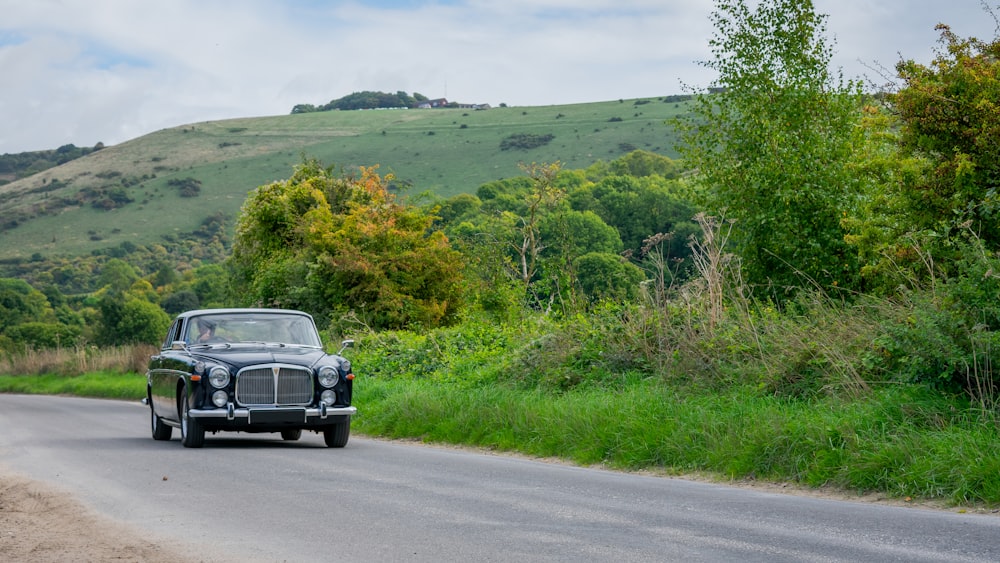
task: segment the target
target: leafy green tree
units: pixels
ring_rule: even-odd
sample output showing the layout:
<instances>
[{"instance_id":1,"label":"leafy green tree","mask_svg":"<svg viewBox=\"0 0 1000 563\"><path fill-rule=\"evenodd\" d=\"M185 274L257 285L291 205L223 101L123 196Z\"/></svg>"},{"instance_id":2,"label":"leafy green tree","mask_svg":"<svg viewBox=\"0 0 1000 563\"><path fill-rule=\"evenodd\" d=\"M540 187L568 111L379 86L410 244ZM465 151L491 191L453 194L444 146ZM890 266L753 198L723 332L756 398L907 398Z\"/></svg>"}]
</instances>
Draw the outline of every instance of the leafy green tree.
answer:
<instances>
[{"instance_id":1,"label":"leafy green tree","mask_svg":"<svg viewBox=\"0 0 1000 563\"><path fill-rule=\"evenodd\" d=\"M622 243L617 231L605 223L594 213L590 211L580 212L572 210L560 210L559 212L545 215L539 223L538 235L543 244L541 256L539 280L534 284L536 295L552 300L557 298L563 307L584 305L579 299L578 291L581 286L577 283L576 260L579 256L590 253L597 253L618 256L622 250Z\"/></svg>"},{"instance_id":2,"label":"leafy green tree","mask_svg":"<svg viewBox=\"0 0 1000 563\"><path fill-rule=\"evenodd\" d=\"M8 328L25 322L49 320L54 320L53 312L45 295L21 279L11 278L0 278L0 332L4 332Z\"/></svg>"},{"instance_id":3,"label":"leafy green tree","mask_svg":"<svg viewBox=\"0 0 1000 563\"><path fill-rule=\"evenodd\" d=\"M498 221L492 221L482 216L476 216L455 225L449 225L447 229L449 239L462 254L466 267L466 273L464 277L466 300L501 322L511 322L524 312L524 288L515 272L507 244L498 239L499 233L508 231L507 225L496 229Z\"/></svg>"},{"instance_id":4,"label":"leafy green tree","mask_svg":"<svg viewBox=\"0 0 1000 563\"><path fill-rule=\"evenodd\" d=\"M703 64L719 74L710 94L697 95L689 118L678 122L684 143L679 149L708 192L708 209L726 210L725 215L736 220L734 239L743 264L745 279L779 300L790 290L805 285L855 287L858 279L855 253L846 245L840 221L859 191L851 166L856 150L854 131L861 118L861 84L833 76L828 68L832 52L824 37L826 17L816 14L811 0L762 0L752 10L745 0L716 0L712 18L716 31L710 43L713 59Z\"/></svg>"},{"instance_id":5,"label":"leafy green tree","mask_svg":"<svg viewBox=\"0 0 1000 563\"><path fill-rule=\"evenodd\" d=\"M229 303L229 274L224 266L220 264L208 264L195 269L194 274L195 280L190 287L197 295L200 307L223 307Z\"/></svg>"},{"instance_id":6,"label":"leafy green tree","mask_svg":"<svg viewBox=\"0 0 1000 563\"><path fill-rule=\"evenodd\" d=\"M162 308L169 314L175 315L185 311L196 309L200 308L200 301L197 294L193 291L189 290L182 290L164 297L161 302Z\"/></svg>"},{"instance_id":7,"label":"leafy green tree","mask_svg":"<svg viewBox=\"0 0 1000 563\"><path fill-rule=\"evenodd\" d=\"M984 256L1000 246L997 191L1000 186L1000 96L1000 39L987 42L957 37L946 25L939 25L941 46L929 66L905 59L895 67L903 85L896 94L876 98L866 108L862 131L868 139L857 175L875 180L857 211L843 222L850 232L847 240L858 249L867 290L894 293L899 286L919 286L936 279L964 275L969 257ZM885 108L874 105L884 99Z\"/></svg>"},{"instance_id":8,"label":"leafy green tree","mask_svg":"<svg viewBox=\"0 0 1000 563\"><path fill-rule=\"evenodd\" d=\"M7 349L42 348L53 348L59 346L74 346L79 340L82 330L82 322L78 315L69 309L64 302L59 305L58 310L54 310L45 294L35 289L24 280L12 278L0 278L0 332L5 338ZM47 291L61 299L65 298L50 286Z\"/></svg>"},{"instance_id":9,"label":"leafy green tree","mask_svg":"<svg viewBox=\"0 0 1000 563\"><path fill-rule=\"evenodd\" d=\"M322 168L314 159L299 165L290 179L257 188L246 202L239 218L231 262L235 291L243 303L287 306L307 309L322 321L353 312L372 328L400 328L412 325L435 326L451 322L458 312L462 263L442 232L430 230L434 218L418 208L401 204L388 189L389 178L382 179L373 168L361 168L359 176L334 176L331 170Z\"/></svg>"},{"instance_id":10,"label":"leafy green tree","mask_svg":"<svg viewBox=\"0 0 1000 563\"><path fill-rule=\"evenodd\" d=\"M628 300L635 299L638 294L640 284L646 276L640 268L621 257L613 254L596 252L590 252L577 257L573 261L573 266L580 286L585 296L592 301L596 301L608 299L615 300Z\"/></svg>"},{"instance_id":11,"label":"leafy green tree","mask_svg":"<svg viewBox=\"0 0 1000 563\"><path fill-rule=\"evenodd\" d=\"M476 212L481 208L482 202L477 196L465 193L458 194L438 204L435 214L437 216L437 220L443 223L453 223L460 218Z\"/></svg>"},{"instance_id":12,"label":"leafy green tree","mask_svg":"<svg viewBox=\"0 0 1000 563\"><path fill-rule=\"evenodd\" d=\"M906 186L901 193L914 231L923 229L947 240L970 228L992 249L1000 246L1000 100L1000 38L987 42L972 38L960 38L944 25L939 25L942 47L928 67L907 59L895 67L905 86L889 99L902 123L901 145L905 153L917 153L928 159L931 168L918 181Z\"/></svg>"},{"instance_id":13,"label":"leafy green tree","mask_svg":"<svg viewBox=\"0 0 1000 563\"><path fill-rule=\"evenodd\" d=\"M622 242L617 230L603 221L597 214L591 211L579 211L571 210L560 214L544 216L539 225L539 237L546 242L543 254L552 257L561 256L571 260L577 256L591 252L597 252L611 254L621 254L623 247Z\"/></svg>"},{"instance_id":14,"label":"leafy green tree","mask_svg":"<svg viewBox=\"0 0 1000 563\"><path fill-rule=\"evenodd\" d=\"M363 91L353 93L332 101L315 109L320 111L339 110L350 110L384 108L410 107L415 101L421 100L420 94L416 94L412 97L401 90L394 94L372 91ZM293 108L293 114L308 111L310 107L306 104L300 104Z\"/></svg>"},{"instance_id":15,"label":"leafy green tree","mask_svg":"<svg viewBox=\"0 0 1000 563\"><path fill-rule=\"evenodd\" d=\"M22 347L36 349L49 349L63 347L72 347L78 344L81 336L81 327L68 325L56 322L49 322L31 321L12 326L5 333L12 341L17 343Z\"/></svg>"},{"instance_id":16,"label":"leafy green tree","mask_svg":"<svg viewBox=\"0 0 1000 563\"><path fill-rule=\"evenodd\" d=\"M139 279L139 275L133 267L123 260L116 258L112 258L106 263L101 270L98 280L99 286L107 288L114 292L122 293L132 287L133 283Z\"/></svg>"},{"instance_id":17,"label":"leafy green tree","mask_svg":"<svg viewBox=\"0 0 1000 563\"><path fill-rule=\"evenodd\" d=\"M595 297L589 290L599 287L597 274L591 275L590 281L578 279L577 258L590 253L613 258L600 261L603 270L592 266L590 273L614 270L628 273L614 279L626 280L638 270L617 264L623 254L641 256L645 239L662 232L673 232L676 236L664 238L678 250L669 257L681 259L690 253L685 240L698 229L691 220L696 208L679 195L678 183L654 173L642 178L611 173L611 166L583 171L563 170L556 165L536 165L526 168L527 176L486 183L477 190L477 205L467 205L461 213L449 212L443 228L450 236L463 242L463 252L474 257L478 275L485 276L485 291L490 292L490 308L514 294L507 290L511 279L519 280L524 289L520 301L536 308L549 308L551 303L558 302L567 307L588 302L575 300L574 294L581 291L588 301ZM621 297L632 293L615 291L615 295ZM586 263L597 264L598 258L590 258ZM492 293L492 288L505 288L502 292Z\"/></svg>"},{"instance_id":18,"label":"leafy green tree","mask_svg":"<svg viewBox=\"0 0 1000 563\"><path fill-rule=\"evenodd\" d=\"M667 251L672 258L683 260L691 254L686 242L689 236L699 230L692 220L698 209L690 202L679 195L675 189L677 182L658 177L636 177L628 175L611 175L570 192L569 199L572 209L594 211L605 223L617 229L626 251L638 256L646 238L658 233L674 233Z\"/></svg>"},{"instance_id":19,"label":"leafy green tree","mask_svg":"<svg viewBox=\"0 0 1000 563\"><path fill-rule=\"evenodd\" d=\"M171 322L171 318L156 304L137 298L128 298L122 306L120 316L115 330L119 336L118 343L134 343L157 344L161 343Z\"/></svg>"},{"instance_id":20,"label":"leafy green tree","mask_svg":"<svg viewBox=\"0 0 1000 563\"><path fill-rule=\"evenodd\" d=\"M679 163L668 157L644 150L635 150L611 162L609 168L612 174L623 176L643 177L656 175L669 179L675 179L682 169Z\"/></svg>"}]
</instances>

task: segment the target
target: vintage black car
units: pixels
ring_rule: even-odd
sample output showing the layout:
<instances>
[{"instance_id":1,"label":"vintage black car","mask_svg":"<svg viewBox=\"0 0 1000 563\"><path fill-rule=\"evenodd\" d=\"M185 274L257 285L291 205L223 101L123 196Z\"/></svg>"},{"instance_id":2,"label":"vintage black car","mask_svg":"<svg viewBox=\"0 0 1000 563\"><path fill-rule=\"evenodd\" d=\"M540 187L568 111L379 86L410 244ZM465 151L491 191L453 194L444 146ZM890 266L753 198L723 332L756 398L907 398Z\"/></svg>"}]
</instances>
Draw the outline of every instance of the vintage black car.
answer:
<instances>
[{"instance_id":1,"label":"vintage black car","mask_svg":"<svg viewBox=\"0 0 1000 563\"><path fill-rule=\"evenodd\" d=\"M346 340L337 354L325 354L313 317L300 311L273 309L209 309L185 312L175 319L158 354L151 357L147 373L147 403L150 408L152 438L156 440L169 440L175 427L180 429L182 445L196 449L204 444L206 432L232 431L280 433L284 440L298 440L303 430L322 432L327 447L344 447L349 440L351 416L357 412L351 404L353 374L350 361L340 355L353 341Z\"/></svg>"}]
</instances>

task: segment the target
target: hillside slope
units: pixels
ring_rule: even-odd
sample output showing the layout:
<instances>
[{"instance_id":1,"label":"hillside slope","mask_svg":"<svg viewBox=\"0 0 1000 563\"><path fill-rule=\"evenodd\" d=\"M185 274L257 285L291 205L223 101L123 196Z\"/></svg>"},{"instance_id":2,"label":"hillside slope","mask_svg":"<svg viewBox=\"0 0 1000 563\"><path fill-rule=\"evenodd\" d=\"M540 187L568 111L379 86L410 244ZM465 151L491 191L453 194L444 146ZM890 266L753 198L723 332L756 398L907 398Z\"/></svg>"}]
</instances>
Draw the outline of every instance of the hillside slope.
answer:
<instances>
[{"instance_id":1,"label":"hillside slope","mask_svg":"<svg viewBox=\"0 0 1000 563\"><path fill-rule=\"evenodd\" d=\"M640 148L674 157L674 132L663 122L687 108L672 97L555 106L472 109L337 111L197 123L159 131L102 150L19 181L0 186L0 260L22 260L37 257L81 255L127 242L149 245L196 229L208 218L222 213L232 225L247 194L257 186L288 177L303 156L314 157L327 165L349 168L379 164L381 174L392 173L408 193L432 192L442 196L474 192L482 183L522 174L518 163L561 161L566 168L581 168ZM510 146L511 136L552 137L548 143L530 150ZM198 189L184 193L180 186L194 183Z\"/></svg>"}]
</instances>

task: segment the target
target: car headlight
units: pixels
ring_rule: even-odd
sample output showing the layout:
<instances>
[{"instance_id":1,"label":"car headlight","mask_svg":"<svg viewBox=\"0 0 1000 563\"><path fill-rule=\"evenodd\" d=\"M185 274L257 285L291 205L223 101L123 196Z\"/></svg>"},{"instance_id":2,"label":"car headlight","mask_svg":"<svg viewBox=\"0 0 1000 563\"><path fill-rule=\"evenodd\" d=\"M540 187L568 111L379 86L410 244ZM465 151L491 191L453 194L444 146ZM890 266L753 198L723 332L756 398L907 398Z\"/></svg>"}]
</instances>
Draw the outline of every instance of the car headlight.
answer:
<instances>
[{"instance_id":1,"label":"car headlight","mask_svg":"<svg viewBox=\"0 0 1000 563\"><path fill-rule=\"evenodd\" d=\"M229 370L223 366L214 366L209 372L209 380L212 386L216 388L224 388L229 384L230 378Z\"/></svg>"},{"instance_id":2,"label":"car headlight","mask_svg":"<svg viewBox=\"0 0 1000 563\"><path fill-rule=\"evenodd\" d=\"M323 391L320 397L320 402L328 406L332 406L336 402L337 396L335 392L330 389Z\"/></svg>"},{"instance_id":3,"label":"car headlight","mask_svg":"<svg viewBox=\"0 0 1000 563\"><path fill-rule=\"evenodd\" d=\"M221 407L225 406L228 402L228 393L223 390L216 390L212 395L212 400L213 404L217 407Z\"/></svg>"},{"instance_id":4,"label":"car headlight","mask_svg":"<svg viewBox=\"0 0 1000 563\"><path fill-rule=\"evenodd\" d=\"M327 388L332 387L338 383L340 375L337 369L332 366L324 366L319 369L318 378L320 385Z\"/></svg>"}]
</instances>

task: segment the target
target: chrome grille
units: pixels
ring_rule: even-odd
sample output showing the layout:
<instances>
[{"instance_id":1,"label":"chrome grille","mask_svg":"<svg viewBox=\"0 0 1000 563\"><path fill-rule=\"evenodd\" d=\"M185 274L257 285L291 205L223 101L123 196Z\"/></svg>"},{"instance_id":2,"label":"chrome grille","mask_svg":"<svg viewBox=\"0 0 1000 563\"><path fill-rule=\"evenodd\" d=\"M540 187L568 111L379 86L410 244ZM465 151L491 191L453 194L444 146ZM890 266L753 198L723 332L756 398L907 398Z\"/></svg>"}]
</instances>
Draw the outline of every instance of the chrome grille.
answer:
<instances>
[{"instance_id":1,"label":"chrome grille","mask_svg":"<svg viewBox=\"0 0 1000 563\"><path fill-rule=\"evenodd\" d=\"M241 405L308 405L313 397L313 380L312 371L295 367L275 365L259 365L242 369L236 375L236 402Z\"/></svg>"}]
</instances>

